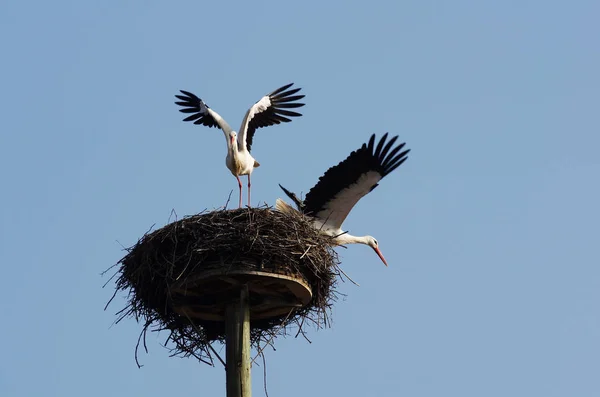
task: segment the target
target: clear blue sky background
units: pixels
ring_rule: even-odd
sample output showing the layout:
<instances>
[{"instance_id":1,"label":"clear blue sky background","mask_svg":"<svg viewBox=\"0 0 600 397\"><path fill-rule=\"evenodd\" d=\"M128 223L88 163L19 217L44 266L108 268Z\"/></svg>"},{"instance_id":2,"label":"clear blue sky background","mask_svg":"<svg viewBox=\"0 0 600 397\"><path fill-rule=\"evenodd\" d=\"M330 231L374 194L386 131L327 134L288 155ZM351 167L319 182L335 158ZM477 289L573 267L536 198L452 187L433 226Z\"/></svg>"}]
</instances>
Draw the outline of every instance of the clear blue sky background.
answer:
<instances>
[{"instance_id":1,"label":"clear blue sky background","mask_svg":"<svg viewBox=\"0 0 600 397\"><path fill-rule=\"evenodd\" d=\"M102 308L113 292L99 273L122 257L121 245L131 246L152 224L166 225L172 208L181 216L221 206L237 183L224 166L225 144L221 132L183 122L172 97L180 88L195 92L237 128L247 108L264 94L290 81L296 82L307 96L304 117L286 125L257 131L253 153L262 165L253 175L254 204L273 202L281 195L277 183L305 193L326 169L342 160L373 133L398 133L412 150L409 160L357 206L344 226L354 234L376 235L391 267L385 268L369 248L357 245L341 251L344 269L362 286L340 285L347 298L333 309L333 328L310 333L312 344L293 338L277 340L277 352L267 352L269 396L600 396L600 156L600 60L599 2L487 1L250 2L66 1L38 2L6 0L0 4L1 92L0 174L2 179L0 246L0 396L217 396L225 394L224 369L172 357L160 345L167 335L150 335L142 369L136 368L133 353L140 326L131 319L111 328L115 313L125 302L120 296L106 313ZM254 395L262 396L262 367L254 369Z\"/></svg>"}]
</instances>

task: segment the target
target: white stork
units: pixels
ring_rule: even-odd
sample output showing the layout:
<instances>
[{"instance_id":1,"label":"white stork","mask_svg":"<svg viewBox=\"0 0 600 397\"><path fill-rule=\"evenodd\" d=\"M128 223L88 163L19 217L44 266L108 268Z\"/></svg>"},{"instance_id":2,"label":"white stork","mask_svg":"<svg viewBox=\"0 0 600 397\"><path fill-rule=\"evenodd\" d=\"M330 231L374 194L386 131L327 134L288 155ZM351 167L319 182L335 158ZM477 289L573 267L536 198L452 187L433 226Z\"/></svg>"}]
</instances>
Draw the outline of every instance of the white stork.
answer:
<instances>
[{"instance_id":1,"label":"white stork","mask_svg":"<svg viewBox=\"0 0 600 397\"><path fill-rule=\"evenodd\" d=\"M257 128L278 124L291 121L290 117L302 116L301 114L287 109L301 107L305 105L296 101L302 99L305 95L295 95L301 88L289 89L294 83L290 83L264 96L247 111L240 128L238 135L219 114L213 110L195 95L183 90L179 90L183 95L174 95L177 99L182 100L174 103L183 107L180 112L193 113L182 121L194 121L194 124L212 127L218 127L224 132L227 144L226 166L237 179L239 188L239 207L242 208L242 185L239 175L248 175L248 206L250 206L250 196L251 180L250 176L254 168L260 165L250 153L254 135Z\"/></svg>"},{"instance_id":2,"label":"white stork","mask_svg":"<svg viewBox=\"0 0 600 397\"><path fill-rule=\"evenodd\" d=\"M410 149L400 152L406 143L402 143L391 149L398 137L394 137L386 143L387 132L375 147L375 134L371 136L369 142L350 154L346 159L335 166L328 169L318 182L307 194L304 201L299 200L296 195L279 185L286 194L297 206L300 211L312 217L314 226L323 233L333 237L336 244L341 245L357 243L372 247L387 267L387 263L379 248L377 240L371 236L354 236L342 231L342 223L357 202L364 196L378 186L379 181L398 167L406 160ZM278 197L276 204L276 209L282 212L297 211Z\"/></svg>"}]
</instances>

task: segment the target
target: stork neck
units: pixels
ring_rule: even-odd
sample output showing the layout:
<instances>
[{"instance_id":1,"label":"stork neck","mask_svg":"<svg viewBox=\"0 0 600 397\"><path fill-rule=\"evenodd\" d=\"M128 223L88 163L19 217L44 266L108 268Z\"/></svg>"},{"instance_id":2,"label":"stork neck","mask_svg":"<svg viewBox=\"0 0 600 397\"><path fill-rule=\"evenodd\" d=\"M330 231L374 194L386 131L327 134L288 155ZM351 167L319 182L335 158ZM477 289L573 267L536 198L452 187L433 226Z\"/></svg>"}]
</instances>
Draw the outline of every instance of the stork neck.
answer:
<instances>
[{"instance_id":1,"label":"stork neck","mask_svg":"<svg viewBox=\"0 0 600 397\"><path fill-rule=\"evenodd\" d=\"M234 155L238 153L238 147L237 140L233 140L233 143L229 137L228 143L229 149L232 155Z\"/></svg>"},{"instance_id":2,"label":"stork neck","mask_svg":"<svg viewBox=\"0 0 600 397\"><path fill-rule=\"evenodd\" d=\"M341 235L336 238L337 242L341 245L350 244L362 244L369 245L368 242L368 236L355 236L347 233Z\"/></svg>"}]
</instances>

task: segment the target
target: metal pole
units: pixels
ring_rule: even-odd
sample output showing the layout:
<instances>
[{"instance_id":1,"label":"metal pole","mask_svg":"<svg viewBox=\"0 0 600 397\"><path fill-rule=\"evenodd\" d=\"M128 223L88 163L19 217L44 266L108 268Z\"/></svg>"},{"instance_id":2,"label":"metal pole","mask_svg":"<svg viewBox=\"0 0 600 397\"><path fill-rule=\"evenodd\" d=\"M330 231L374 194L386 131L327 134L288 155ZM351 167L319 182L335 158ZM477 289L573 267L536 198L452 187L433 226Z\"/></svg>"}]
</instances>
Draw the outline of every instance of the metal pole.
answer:
<instances>
[{"instance_id":1,"label":"metal pole","mask_svg":"<svg viewBox=\"0 0 600 397\"><path fill-rule=\"evenodd\" d=\"M227 397L251 397L250 349L250 321L248 289L247 284L241 289L239 301L233 302L226 307L226 377Z\"/></svg>"}]
</instances>

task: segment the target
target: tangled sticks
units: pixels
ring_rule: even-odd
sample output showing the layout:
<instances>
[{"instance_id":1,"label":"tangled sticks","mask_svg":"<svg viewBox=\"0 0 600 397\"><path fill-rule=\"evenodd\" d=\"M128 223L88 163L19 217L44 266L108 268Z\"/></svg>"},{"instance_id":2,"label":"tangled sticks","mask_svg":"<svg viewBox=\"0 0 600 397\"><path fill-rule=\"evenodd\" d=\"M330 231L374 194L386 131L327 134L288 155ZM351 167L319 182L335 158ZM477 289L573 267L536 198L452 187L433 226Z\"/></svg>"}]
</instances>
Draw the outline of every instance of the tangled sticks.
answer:
<instances>
[{"instance_id":1,"label":"tangled sticks","mask_svg":"<svg viewBox=\"0 0 600 397\"><path fill-rule=\"evenodd\" d=\"M279 335L285 335L290 327L297 327L297 334L301 333L306 320L319 328L327 324L327 312L336 297L335 287L338 259L330 244L330 237L320 234L301 213L285 214L264 207L214 211L187 217L143 236L118 263L117 279L115 295L120 291L128 292L128 305L117 313L117 322L129 316L145 323L136 348L136 359L140 341L145 339L147 330L170 330L166 344L170 341L174 344L173 355L193 356L206 363L213 364L211 343L215 341L225 342L225 327L223 319L225 307L238 299L240 288L247 284L250 294L251 330L251 344L257 348Z\"/></svg>"}]
</instances>

